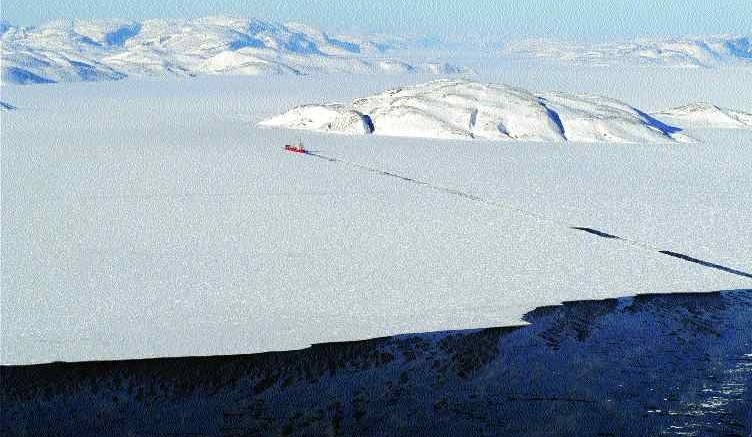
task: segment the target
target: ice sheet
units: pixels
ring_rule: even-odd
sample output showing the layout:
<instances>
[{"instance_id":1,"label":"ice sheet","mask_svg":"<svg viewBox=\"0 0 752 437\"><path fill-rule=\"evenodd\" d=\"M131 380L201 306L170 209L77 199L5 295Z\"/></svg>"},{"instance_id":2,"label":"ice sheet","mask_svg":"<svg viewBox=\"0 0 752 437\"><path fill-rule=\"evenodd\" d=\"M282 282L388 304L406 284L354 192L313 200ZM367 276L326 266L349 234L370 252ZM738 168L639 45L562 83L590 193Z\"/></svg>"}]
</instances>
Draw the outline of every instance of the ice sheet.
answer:
<instances>
[{"instance_id":1,"label":"ice sheet","mask_svg":"<svg viewBox=\"0 0 752 437\"><path fill-rule=\"evenodd\" d=\"M699 144L650 145L506 143L336 136L258 128L256 122L298 104L314 101L344 101L426 78L415 76L332 76L293 78L207 78L166 81L143 80L2 88L2 99L19 108L2 115L2 364L185 355L247 353L304 347L315 342L358 339L398 333L516 324L531 308L563 301L657 292L705 291L749 287L748 279L531 218L512 211L415 186L393 178L282 151L282 145L299 137L312 149L474 193L579 226L590 226L748 271L752 269L751 173L752 139L749 132L704 130L689 133L704 140ZM675 91L652 88L628 73L624 83L632 88L630 102L661 107L701 100L749 111L752 91L728 92L747 78L741 74L727 77L724 87L702 88L674 83ZM614 82L573 69L556 73L537 87L576 92L586 76L592 79L589 91L607 95ZM528 86L539 73L506 70L495 76L513 85ZM682 76L688 85L702 80L712 72L702 71ZM655 87L671 84L657 79Z\"/></svg>"}]
</instances>

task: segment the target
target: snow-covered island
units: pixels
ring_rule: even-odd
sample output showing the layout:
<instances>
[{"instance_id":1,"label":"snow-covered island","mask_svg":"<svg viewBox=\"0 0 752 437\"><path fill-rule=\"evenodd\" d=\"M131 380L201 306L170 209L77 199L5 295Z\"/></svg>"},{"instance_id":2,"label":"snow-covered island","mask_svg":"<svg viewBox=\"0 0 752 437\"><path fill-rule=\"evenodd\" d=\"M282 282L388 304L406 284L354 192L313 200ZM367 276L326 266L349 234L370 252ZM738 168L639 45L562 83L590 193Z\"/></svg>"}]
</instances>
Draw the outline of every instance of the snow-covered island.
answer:
<instances>
[{"instance_id":1,"label":"snow-covered island","mask_svg":"<svg viewBox=\"0 0 752 437\"><path fill-rule=\"evenodd\" d=\"M653 113L657 117L664 118L668 120L680 122L697 127L743 129L752 129L752 113L745 112L721 107L709 103L701 102L698 102Z\"/></svg>"},{"instance_id":2,"label":"snow-covered island","mask_svg":"<svg viewBox=\"0 0 752 437\"><path fill-rule=\"evenodd\" d=\"M513 86L481 83L462 79L442 79L422 84L392 89L379 94L356 99L349 104L310 104L296 107L284 113L261 122L261 126L308 130L346 134L369 134L391 136L456 139L479 139L494 140L650 143L690 141L679 129L668 125L648 114L620 101L602 96L556 92L535 93Z\"/></svg>"}]
</instances>

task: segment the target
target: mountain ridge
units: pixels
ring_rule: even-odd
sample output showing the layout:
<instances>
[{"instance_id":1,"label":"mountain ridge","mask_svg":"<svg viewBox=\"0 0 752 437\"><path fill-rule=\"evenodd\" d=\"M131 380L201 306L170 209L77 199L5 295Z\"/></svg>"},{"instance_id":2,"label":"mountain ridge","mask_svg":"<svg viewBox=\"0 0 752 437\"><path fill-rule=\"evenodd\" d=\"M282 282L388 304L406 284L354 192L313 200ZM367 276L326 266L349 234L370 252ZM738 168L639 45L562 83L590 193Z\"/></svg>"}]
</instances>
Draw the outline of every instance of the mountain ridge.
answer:
<instances>
[{"instance_id":1,"label":"mountain ridge","mask_svg":"<svg viewBox=\"0 0 752 437\"><path fill-rule=\"evenodd\" d=\"M590 65L644 65L706 68L729 64L748 65L752 66L752 35L715 35L717 36L671 38L641 38L632 40L590 44L542 39L519 40L508 43L499 51L499 55L519 58L545 60L557 62Z\"/></svg>"},{"instance_id":2,"label":"mountain ridge","mask_svg":"<svg viewBox=\"0 0 752 437\"><path fill-rule=\"evenodd\" d=\"M300 105L281 114L260 122L260 126L310 130L329 133L453 139L514 141L638 143L689 142L690 138L680 133L681 129L666 124L650 115L616 99L596 95L553 92L535 93L521 88L499 84L488 84L462 79L441 79L426 83L397 88L354 100L349 104L333 103Z\"/></svg>"},{"instance_id":3,"label":"mountain ridge","mask_svg":"<svg viewBox=\"0 0 752 437\"><path fill-rule=\"evenodd\" d=\"M139 22L124 20L58 20L32 27L22 27L3 22L0 28L0 41L2 45L2 82L22 84L108 80L116 80L131 76L157 75L195 76L209 74L259 75L264 74L290 74L299 75L334 72L357 73L470 73L465 67L435 62L413 62L387 57L388 53L404 46L406 40L377 36L372 38L341 35L325 32L300 23L281 24L250 18L216 16L186 20L150 19Z\"/></svg>"},{"instance_id":4,"label":"mountain ridge","mask_svg":"<svg viewBox=\"0 0 752 437\"><path fill-rule=\"evenodd\" d=\"M660 111L652 113L653 115L664 118L693 124L700 127L708 127L734 129L752 129L752 113L722 107L705 102L695 102L689 104Z\"/></svg>"}]
</instances>

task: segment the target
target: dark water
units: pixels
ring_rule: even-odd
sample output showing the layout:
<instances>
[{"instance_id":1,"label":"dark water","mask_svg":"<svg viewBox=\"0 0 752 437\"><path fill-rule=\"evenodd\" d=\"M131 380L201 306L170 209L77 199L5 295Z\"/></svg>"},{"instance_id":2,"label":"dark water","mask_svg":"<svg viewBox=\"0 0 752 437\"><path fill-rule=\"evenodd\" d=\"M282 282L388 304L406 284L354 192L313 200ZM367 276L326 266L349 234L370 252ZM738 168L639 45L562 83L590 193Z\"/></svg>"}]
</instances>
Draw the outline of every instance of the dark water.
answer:
<instances>
[{"instance_id":1,"label":"dark water","mask_svg":"<svg viewBox=\"0 0 752 437\"><path fill-rule=\"evenodd\" d=\"M4 436L33 435L78 436L98 435L351 436L412 435L451 436L518 435L571 435L575 436L646 435L752 436L752 290L734 290L705 294L653 295L602 301L587 301L537 309L525 316L530 326L408 335L346 343L319 345L300 351L239 356L165 359L2 367L0 434Z\"/></svg>"}]
</instances>

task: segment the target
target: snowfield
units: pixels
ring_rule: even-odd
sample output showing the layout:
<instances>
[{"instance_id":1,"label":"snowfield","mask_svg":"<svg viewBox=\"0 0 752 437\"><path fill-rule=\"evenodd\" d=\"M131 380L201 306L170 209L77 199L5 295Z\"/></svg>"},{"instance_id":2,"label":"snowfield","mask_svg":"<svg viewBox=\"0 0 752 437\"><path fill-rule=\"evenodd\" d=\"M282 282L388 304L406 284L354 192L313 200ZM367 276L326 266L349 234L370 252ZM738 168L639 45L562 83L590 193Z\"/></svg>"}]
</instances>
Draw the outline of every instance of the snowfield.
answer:
<instances>
[{"instance_id":1,"label":"snowfield","mask_svg":"<svg viewBox=\"0 0 752 437\"><path fill-rule=\"evenodd\" d=\"M534 94L524 89L505 85L487 84L462 79L444 79L418 85L397 88L372 96L355 99L350 105L332 104L299 106L283 114L261 122L262 126L289 128L348 134L372 134L390 136L455 139L473 139L557 142L566 141L589 142L656 143L690 140L685 136L677 132L681 129L671 127L620 101L601 96L555 92Z\"/></svg>"},{"instance_id":2,"label":"snowfield","mask_svg":"<svg viewBox=\"0 0 752 437\"><path fill-rule=\"evenodd\" d=\"M347 75L333 75L154 79L33 86L2 85L2 96L19 108L2 114L2 274L0 361L10 363L243 353L300 348L317 342L352 340L402 333L519 324L521 315L541 305L652 292L691 292L751 287L750 278L658 253L658 249L673 251L742 271L752 272L752 173L752 130L686 129L699 143L561 143L555 128L535 119L536 136L548 135L553 141L496 141L329 135L311 131L258 128L257 123L307 102L347 101L430 80L431 75ZM586 93L612 96L641 108L664 108L696 100L752 112L749 76L713 69L686 70L680 77L657 69L648 76L628 69L518 68L506 65L484 74L483 82L513 84L515 88L566 91L567 99L549 93L551 109L567 119L562 107L611 110L611 103L570 100L569 96ZM310 151L381 170L392 175L282 150L299 136ZM323 108L355 131L369 129L337 107ZM519 95L529 113L542 114L538 99L504 87L499 92ZM608 239L569 227L589 227L630 240ZM509 122L508 131L523 132L527 127ZM422 186L393 175L425 182Z\"/></svg>"},{"instance_id":3,"label":"snowfield","mask_svg":"<svg viewBox=\"0 0 752 437\"><path fill-rule=\"evenodd\" d=\"M131 76L264 75L270 74L355 73L392 73L423 72L437 74L470 73L466 68L442 62L409 62L385 57L386 53L411 43L397 38L375 37L334 36L301 24L276 24L253 19L225 17L208 17L189 20L164 20L158 19L135 22L120 20L59 20L36 27L20 27L0 22L2 50L2 80L7 83L26 84L79 81L116 80Z\"/></svg>"},{"instance_id":4,"label":"snowfield","mask_svg":"<svg viewBox=\"0 0 752 437\"><path fill-rule=\"evenodd\" d=\"M723 128L752 128L752 113L723 108L708 103L698 102L654 113L655 116L684 123L688 123L700 127Z\"/></svg>"},{"instance_id":5,"label":"snowfield","mask_svg":"<svg viewBox=\"0 0 752 437\"><path fill-rule=\"evenodd\" d=\"M530 58L554 61L567 64L581 64L595 66L617 66L632 65L693 68L705 68L731 64L752 66L752 36L719 36L698 38L648 39L647 38L630 41L595 44L569 43L551 40L526 40L509 42L498 54L505 57Z\"/></svg>"}]
</instances>

